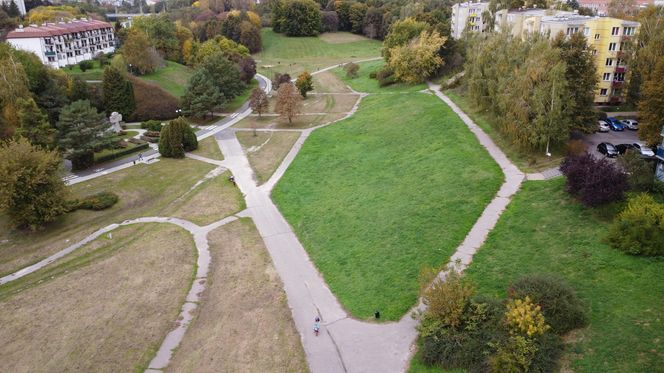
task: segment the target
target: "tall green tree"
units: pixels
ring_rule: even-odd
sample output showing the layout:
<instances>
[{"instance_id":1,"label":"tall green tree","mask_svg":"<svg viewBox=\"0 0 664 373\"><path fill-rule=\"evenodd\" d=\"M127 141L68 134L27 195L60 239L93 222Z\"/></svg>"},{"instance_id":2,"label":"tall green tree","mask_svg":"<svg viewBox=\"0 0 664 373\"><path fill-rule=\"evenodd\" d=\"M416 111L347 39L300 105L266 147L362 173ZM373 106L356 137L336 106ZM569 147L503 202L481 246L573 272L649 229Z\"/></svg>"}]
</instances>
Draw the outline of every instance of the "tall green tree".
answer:
<instances>
[{"instance_id":1,"label":"tall green tree","mask_svg":"<svg viewBox=\"0 0 664 373\"><path fill-rule=\"evenodd\" d=\"M70 79L68 75L61 70L49 69L48 72L48 79L43 89L37 94L36 101L39 106L47 112L50 121L53 125L57 122L61 108L70 103L67 90L69 85Z\"/></svg>"},{"instance_id":2,"label":"tall green tree","mask_svg":"<svg viewBox=\"0 0 664 373\"><path fill-rule=\"evenodd\" d=\"M585 36L581 33L574 33L568 39L561 32L553 42L553 46L561 49L561 56L566 65L566 71L565 75L571 96L570 105L567 109L573 127L588 132L593 132L595 128L596 115L593 109L595 90L598 82L597 71L592 53L592 49L588 46Z\"/></svg>"},{"instance_id":3,"label":"tall green tree","mask_svg":"<svg viewBox=\"0 0 664 373\"><path fill-rule=\"evenodd\" d=\"M180 55L179 41L177 37L177 31L175 23L170 19L165 12L156 16L144 17L137 17L132 20L132 28L142 31L148 37L149 43L155 47L163 56L170 60L177 61Z\"/></svg>"},{"instance_id":4,"label":"tall green tree","mask_svg":"<svg viewBox=\"0 0 664 373\"><path fill-rule=\"evenodd\" d=\"M6 213L15 227L22 228L36 229L46 223L53 221L67 211L66 199L67 193L61 177L61 161L57 152L45 150L30 144L26 139L20 139L16 141L11 141L0 145L0 209Z\"/></svg>"},{"instance_id":5,"label":"tall green tree","mask_svg":"<svg viewBox=\"0 0 664 373\"><path fill-rule=\"evenodd\" d=\"M289 36L313 36L318 34L321 28L321 16L318 4L312 0L285 0L283 6L281 18L279 20L280 30Z\"/></svg>"},{"instance_id":6,"label":"tall green tree","mask_svg":"<svg viewBox=\"0 0 664 373\"><path fill-rule=\"evenodd\" d=\"M127 36L122 46L121 52L126 62L131 68L132 72L140 74L146 74L157 70L163 62L148 38L145 33L137 29L132 28L127 32Z\"/></svg>"},{"instance_id":7,"label":"tall green tree","mask_svg":"<svg viewBox=\"0 0 664 373\"><path fill-rule=\"evenodd\" d=\"M228 99L232 99L241 93L245 89L245 84L241 79L241 75L238 67L225 57L223 53L218 52L205 58L200 66L206 72L223 96Z\"/></svg>"},{"instance_id":8,"label":"tall green tree","mask_svg":"<svg viewBox=\"0 0 664 373\"><path fill-rule=\"evenodd\" d=\"M18 104L18 117L20 125L15 134L26 139L33 145L45 148L51 148L54 143L55 130L50 124L48 120L48 116L40 109L32 98L27 99L19 99Z\"/></svg>"},{"instance_id":9,"label":"tall green tree","mask_svg":"<svg viewBox=\"0 0 664 373\"><path fill-rule=\"evenodd\" d=\"M79 100L63 108L60 114L60 118L57 124L58 134L58 144L65 154L67 158L71 160L74 169L83 169L91 166L94 162L94 152L110 147L113 142L113 135L109 132L110 124L106 119L102 113L98 113L96 109L86 100Z\"/></svg>"},{"instance_id":10,"label":"tall green tree","mask_svg":"<svg viewBox=\"0 0 664 373\"><path fill-rule=\"evenodd\" d=\"M629 61L630 70L631 70L628 98L631 102L638 103L643 82L650 80L650 76L653 72L659 58L664 55L664 7L649 6L638 14L637 21L640 23L639 32L628 45L634 51L634 55Z\"/></svg>"},{"instance_id":11,"label":"tall green tree","mask_svg":"<svg viewBox=\"0 0 664 373\"><path fill-rule=\"evenodd\" d=\"M71 86L69 92L69 100L73 102L74 101L89 99L90 97L90 93L88 88L88 84L82 79L79 77L73 77L71 81Z\"/></svg>"},{"instance_id":12,"label":"tall green tree","mask_svg":"<svg viewBox=\"0 0 664 373\"><path fill-rule=\"evenodd\" d=\"M362 3L353 3L350 9L350 14L349 14L351 26L351 32L357 34L362 34L363 30L365 16L366 16L368 8L366 4Z\"/></svg>"},{"instance_id":13,"label":"tall green tree","mask_svg":"<svg viewBox=\"0 0 664 373\"><path fill-rule=\"evenodd\" d=\"M186 93L182 98L182 108L184 113L189 116L204 117L215 109L221 107L224 101L224 96L220 93L218 89L214 84L210 76L205 70L199 69L192 76L189 81Z\"/></svg>"},{"instance_id":14,"label":"tall green tree","mask_svg":"<svg viewBox=\"0 0 664 373\"><path fill-rule=\"evenodd\" d=\"M648 74L649 79L644 81L639 104L640 122L638 134L639 138L651 146L660 143L662 139L660 134L664 125L664 56L660 56L652 73Z\"/></svg>"},{"instance_id":15,"label":"tall green tree","mask_svg":"<svg viewBox=\"0 0 664 373\"><path fill-rule=\"evenodd\" d=\"M186 151L194 151L198 146L197 138L193 130L184 118L180 117L171 121L165 126L162 129L160 133L159 151L162 156L172 158L183 158Z\"/></svg>"},{"instance_id":16,"label":"tall green tree","mask_svg":"<svg viewBox=\"0 0 664 373\"><path fill-rule=\"evenodd\" d=\"M406 19L395 22L391 25L388 33L383 43L383 55L389 62L390 58L390 51L396 47L405 45L413 39L421 35L422 32L429 30L430 25L425 22L416 21L415 18L406 18Z\"/></svg>"},{"instance_id":17,"label":"tall green tree","mask_svg":"<svg viewBox=\"0 0 664 373\"><path fill-rule=\"evenodd\" d=\"M136 106L132 83L123 73L112 66L109 66L104 69L103 78L103 98L105 110L107 115L113 112L121 113L125 117L129 117L134 111Z\"/></svg>"}]
</instances>

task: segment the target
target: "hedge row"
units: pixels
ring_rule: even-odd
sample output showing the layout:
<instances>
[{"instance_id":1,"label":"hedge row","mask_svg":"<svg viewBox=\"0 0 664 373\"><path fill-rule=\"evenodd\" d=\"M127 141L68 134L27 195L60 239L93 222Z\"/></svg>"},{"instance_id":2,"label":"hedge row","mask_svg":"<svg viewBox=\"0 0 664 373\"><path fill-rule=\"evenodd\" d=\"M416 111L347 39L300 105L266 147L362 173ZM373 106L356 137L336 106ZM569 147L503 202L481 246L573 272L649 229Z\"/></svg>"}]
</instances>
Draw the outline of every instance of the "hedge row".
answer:
<instances>
[{"instance_id":1,"label":"hedge row","mask_svg":"<svg viewBox=\"0 0 664 373\"><path fill-rule=\"evenodd\" d=\"M149 149L149 143L144 143L134 147L125 149L109 154L101 156L95 159L95 164L103 163L104 162L119 158L123 156L144 150Z\"/></svg>"}]
</instances>

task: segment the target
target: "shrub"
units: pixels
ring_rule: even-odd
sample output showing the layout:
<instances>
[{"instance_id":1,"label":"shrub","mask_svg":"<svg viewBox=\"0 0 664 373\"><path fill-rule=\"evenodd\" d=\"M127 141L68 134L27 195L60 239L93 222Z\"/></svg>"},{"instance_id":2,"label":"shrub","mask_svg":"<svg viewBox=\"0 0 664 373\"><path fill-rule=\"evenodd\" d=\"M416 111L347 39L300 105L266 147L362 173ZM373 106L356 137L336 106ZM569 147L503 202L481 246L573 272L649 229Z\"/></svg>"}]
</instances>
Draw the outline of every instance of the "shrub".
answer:
<instances>
[{"instance_id":1,"label":"shrub","mask_svg":"<svg viewBox=\"0 0 664 373\"><path fill-rule=\"evenodd\" d=\"M547 325L539 305L533 303L529 296L522 299L510 299L507 305L506 322L510 331L525 334L529 337L531 337L543 334L551 328Z\"/></svg>"},{"instance_id":2,"label":"shrub","mask_svg":"<svg viewBox=\"0 0 664 373\"><path fill-rule=\"evenodd\" d=\"M158 120L149 120L141 122L141 128L153 132L160 132L162 128L162 121Z\"/></svg>"},{"instance_id":3,"label":"shrub","mask_svg":"<svg viewBox=\"0 0 664 373\"><path fill-rule=\"evenodd\" d=\"M654 183L654 164L644 159L640 155L640 153L632 149L628 149L626 153L621 157L619 158L618 162L626 172L628 176L628 180L630 188L635 191L642 191L644 192L652 190Z\"/></svg>"},{"instance_id":4,"label":"shrub","mask_svg":"<svg viewBox=\"0 0 664 373\"><path fill-rule=\"evenodd\" d=\"M572 287L562 278L556 275L550 274L535 274L523 277L511 284L508 291L509 297L513 299L522 299L528 296L535 304L539 305L546 321L554 333L561 335L578 328L585 326L587 322L587 316L582 303Z\"/></svg>"},{"instance_id":5,"label":"shrub","mask_svg":"<svg viewBox=\"0 0 664 373\"><path fill-rule=\"evenodd\" d=\"M289 74L286 73L282 74L278 72L274 74L274 77L272 81L273 87L274 90L278 90L279 86L283 83L287 83L291 82L291 78Z\"/></svg>"},{"instance_id":6,"label":"shrub","mask_svg":"<svg viewBox=\"0 0 664 373\"><path fill-rule=\"evenodd\" d=\"M109 208L116 204L120 198L116 194L111 192L104 191L99 193L86 197L82 199L77 199L69 202L69 211L72 211L80 209L95 210L95 211L102 210Z\"/></svg>"},{"instance_id":7,"label":"shrub","mask_svg":"<svg viewBox=\"0 0 664 373\"><path fill-rule=\"evenodd\" d=\"M376 73L376 78L379 82L379 86L384 87L395 83L396 81L393 70L387 66L386 66L380 70Z\"/></svg>"},{"instance_id":8,"label":"shrub","mask_svg":"<svg viewBox=\"0 0 664 373\"><path fill-rule=\"evenodd\" d=\"M191 151L196 149L198 145L197 139L193 129L189 125L184 118L181 117L172 121L165 126L160 133L159 146L159 151L163 157L180 158L184 158L184 151Z\"/></svg>"},{"instance_id":9,"label":"shrub","mask_svg":"<svg viewBox=\"0 0 664 373\"><path fill-rule=\"evenodd\" d=\"M372 71L371 73L370 71L369 77L372 79L376 79L377 77L377 73L376 71Z\"/></svg>"},{"instance_id":10,"label":"shrub","mask_svg":"<svg viewBox=\"0 0 664 373\"><path fill-rule=\"evenodd\" d=\"M94 161L95 164L103 163L108 161L122 157L126 155L130 154L149 149L149 144L144 141L142 143L134 147L129 148L125 145L123 150L113 152L113 153L103 155L95 158Z\"/></svg>"},{"instance_id":11,"label":"shrub","mask_svg":"<svg viewBox=\"0 0 664 373\"><path fill-rule=\"evenodd\" d=\"M154 83L149 83L135 77L129 76L133 86L136 107L130 118L131 121L146 121L151 119L158 120L174 119L177 115L176 110L179 110L179 100Z\"/></svg>"},{"instance_id":12,"label":"shrub","mask_svg":"<svg viewBox=\"0 0 664 373\"><path fill-rule=\"evenodd\" d=\"M652 196L642 193L629 199L628 203L625 209L620 212L610 228L608 238L610 243L614 248L633 255L656 256L664 255L664 205L656 202Z\"/></svg>"},{"instance_id":13,"label":"shrub","mask_svg":"<svg viewBox=\"0 0 664 373\"><path fill-rule=\"evenodd\" d=\"M346 73L347 78L356 78L358 75L359 67L360 69L359 65L351 62L346 64L345 64L343 68Z\"/></svg>"},{"instance_id":14,"label":"shrub","mask_svg":"<svg viewBox=\"0 0 664 373\"><path fill-rule=\"evenodd\" d=\"M94 66L92 61L86 60L87 61L83 61L79 62L79 67L82 72L86 72L85 71L93 68Z\"/></svg>"},{"instance_id":15,"label":"shrub","mask_svg":"<svg viewBox=\"0 0 664 373\"><path fill-rule=\"evenodd\" d=\"M612 163L605 159L598 159L587 153L580 156L567 156L561 165L560 170L567 178L566 188L569 193L577 198L586 206L593 207L608 203L617 201L622 199L628 188L627 176Z\"/></svg>"}]
</instances>

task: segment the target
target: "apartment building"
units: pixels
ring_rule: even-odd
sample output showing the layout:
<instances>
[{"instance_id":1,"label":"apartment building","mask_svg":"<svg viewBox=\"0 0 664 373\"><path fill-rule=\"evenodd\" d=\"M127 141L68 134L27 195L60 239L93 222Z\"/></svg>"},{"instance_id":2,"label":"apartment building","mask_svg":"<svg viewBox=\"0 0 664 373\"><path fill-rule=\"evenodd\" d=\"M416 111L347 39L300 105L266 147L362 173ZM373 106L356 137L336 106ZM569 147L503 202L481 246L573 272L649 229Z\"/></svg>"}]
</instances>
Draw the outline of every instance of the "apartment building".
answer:
<instances>
[{"instance_id":1,"label":"apartment building","mask_svg":"<svg viewBox=\"0 0 664 373\"><path fill-rule=\"evenodd\" d=\"M43 63L56 68L63 67L94 58L97 54L114 52L116 43L113 26L109 23L103 21L82 19L68 22L48 23L40 26L32 25L25 27L20 26L7 35L7 42L16 48L35 53Z\"/></svg>"},{"instance_id":2,"label":"apartment building","mask_svg":"<svg viewBox=\"0 0 664 373\"><path fill-rule=\"evenodd\" d=\"M609 7L611 0L578 0L579 6L591 9L596 15L603 16L608 15ZM629 8L639 8L643 8L651 4L655 4L655 0L635 0L633 4L628 4ZM632 10L628 9L626 10Z\"/></svg>"},{"instance_id":3,"label":"apartment building","mask_svg":"<svg viewBox=\"0 0 664 373\"><path fill-rule=\"evenodd\" d=\"M546 9L524 9L510 10L504 9L496 12L495 31L500 32L507 29L513 36L525 39L528 35L536 32L540 32L541 21L550 17L561 16L573 16L575 12Z\"/></svg>"},{"instance_id":4,"label":"apartment building","mask_svg":"<svg viewBox=\"0 0 664 373\"><path fill-rule=\"evenodd\" d=\"M9 5L13 2L17 5L19 12L21 15L25 15L26 13L26 8L24 0L0 0L0 3L7 4L5 5Z\"/></svg>"},{"instance_id":5,"label":"apartment building","mask_svg":"<svg viewBox=\"0 0 664 373\"><path fill-rule=\"evenodd\" d=\"M451 34L452 38L457 39L461 38L462 34L466 30L474 32L484 32L486 29L486 23L482 15L484 11L488 10L489 2L466 2L452 5L451 26Z\"/></svg>"}]
</instances>

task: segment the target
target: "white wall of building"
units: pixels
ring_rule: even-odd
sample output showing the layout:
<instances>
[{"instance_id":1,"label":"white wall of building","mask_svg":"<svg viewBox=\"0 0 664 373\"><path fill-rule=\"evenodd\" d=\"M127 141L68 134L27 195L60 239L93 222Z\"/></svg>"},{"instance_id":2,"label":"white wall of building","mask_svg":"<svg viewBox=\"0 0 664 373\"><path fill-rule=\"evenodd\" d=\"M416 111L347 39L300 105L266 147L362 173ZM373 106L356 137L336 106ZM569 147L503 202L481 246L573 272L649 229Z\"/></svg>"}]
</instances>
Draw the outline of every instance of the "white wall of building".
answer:
<instances>
[{"instance_id":1,"label":"white wall of building","mask_svg":"<svg viewBox=\"0 0 664 373\"><path fill-rule=\"evenodd\" d=\"M21 15L25 15L26 13L26 9L24 0L14 0L18 8ZM0 0L0 2L8 4L11 4L12 0Z\"/></svg>"}]
</instances>

